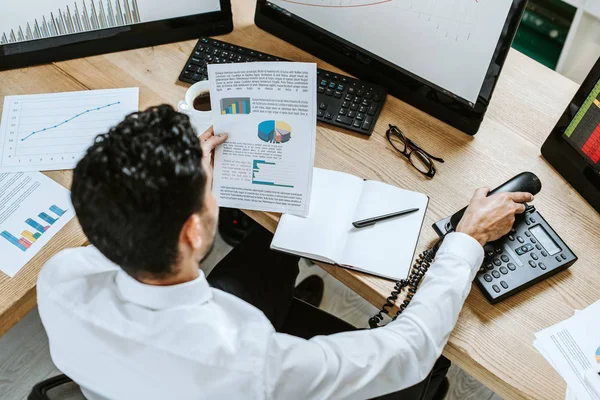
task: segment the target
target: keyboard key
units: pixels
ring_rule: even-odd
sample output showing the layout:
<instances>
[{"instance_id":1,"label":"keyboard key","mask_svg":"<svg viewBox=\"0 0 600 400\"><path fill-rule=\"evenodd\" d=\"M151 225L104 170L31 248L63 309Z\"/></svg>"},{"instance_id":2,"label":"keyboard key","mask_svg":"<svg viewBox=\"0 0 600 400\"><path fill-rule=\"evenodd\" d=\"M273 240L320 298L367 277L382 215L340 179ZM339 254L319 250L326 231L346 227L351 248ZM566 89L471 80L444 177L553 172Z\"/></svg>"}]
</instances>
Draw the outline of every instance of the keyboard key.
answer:
<instances>
[{"instance_id":1,"label":"keyboard key","mask_svg":"<svg viewBox=\"0 0 600 400\"><path fill-rule=\"evenodd\" d=\"M348 112L347 116L351 118L354 118L356 116L356 112L351 110L351 111Z\"/></svg>"},{"instance_id":2,"label":"keyboard key","mask_svg":"<svg viewBox=\"0 0 600 400\"><path fill-rule=\"evenodd\" d=\"M318 110L317 116L322 118L323 116L324 118L324 111L322 110Z\"/></svg>"},{"instance_id":3,"label":"keyboard key","mask_svg":"<svg viewBox=\"0 0 600 400\"><path fill-rule=\"evenodd\" d=\"M520 236L517 236L517 240L521 243L524 243L524 239Z\"/></svg>"},{"instance_id":4,"label":"keyboard key","mask_svg":"<svg viewBox=\"0 0 600 400\"><path fill-rule=\"evenodd\" d=\"M537 243L536 239L535 238L531 238L530 240L532 244L533 242L533 244Z\"/></svg>"},{"instance_id":5,"label":"keyboard key","mask_svg":"<svg viewBox=\"0 0 600 400\"><path fill-rule=\"evenodd\" d=\"M349 102L351 102L352 101L354 97L352 95L348 94L345 96L345 100Z\"/></svg>"},{"instance_id":6,"label":"keyboard key","mask_svg":"<svg viewBox=\"0 0 600 400\"><path fill-rule=\"evenodd\" d=\"M342 104L342 108L346 108L350 107L350 103L348 101L344 101Z\"/></svg>"},{"instance_id":7,"label":"keyboard key","mask_svg":"<svg viewBox=\"0 0 600 400\"><path fill-rule=\"evenodd\" d=\"M362 127L361 126L361 122L357 120L355 120L353 124L353 127L358 128Z\"/></svg>"},{"instance_id":8,"label":"keyboard key","mask_svg":"<svg viewBox=\"0 0 600 400\"><path fill-rule=\"evenodd\" d=\"M510 271L514 271L516 270L516 266L512 263L509 263L507 266Z\"/></svg>"},{"instance_id":9,"label":"keyboard key","mask_svg":"<svg viewBox=\"0 0 600 400\"><path fill-rule=\"evenodd\" d=\"M333 75L333 79L335 80L339 80L339 79L338 75Z\"/></svg>"},{"instance_id":10,"label":"keyboard key","mask_svg":"<svg viewBox=\"0 0 600 400\"><path fill-rule=\"evenodd\" d=\"M494 279L488 274L485 274L484 277L485 281L490 282Z\"/></svg>"},{"instance_id":11,"label":"keyboard key","mask_svg":"<svg viewBox=\"0 0 600 400\"><path fill-rule=\"evenodd\" d=\"M374 116L376 112L377 108L374 106L370 106L372 107L369 107L367 114L371 116Z\"/></svg>"},{"instance_id":12,"label":"keyboard key","mask_svg":"<svg viewBox=\"0 0 600 400\"><path fill-rule=\"evenodd\" d=\"M505 255L502 255L501 257L502 261L506 263L509 262L509 257Z\"/></svg>"},{"instance_id":13,"label":"keyboard key","mask_svg":"<svg viewBox=\"0 0 600 400\"><path fill-rule=\"evenodd\" d=\"M537 250L542 250L542 246L540 244L536 244L535 246Z\"/></svg>"},{"instance_id":14,"label":"keyboard key","mask_svg":"<svg viewBox=\"0 0 600 400\"><path fill-rule=\"evenodd\" d=\"M496 248L495 251L497 254L502 254L503 252L503 248L499 247L500 248Z\"/></svg>"},{"instance_id":15,"label":"keyboard key","mask_svg":"<svg viewBox=\"0 0 600 400\"><path fill-rule=\"evenodd\" d=\"M359 96L363 96L364 94L364 90L360 89L357 91L357 95Z\"/></svg>"},{"instance_id":16,"label":"keyboard key","mask_svg":"<svg viewBox=\"0 0 600 400\"><path fill-rule=\"evenodd\" d=\"M493 290L497 293L501 292L500 291L500 288L496 285L493 285Z\"/></svg>"},{"instance_id":17,"label":"keyboard key","mask_svg":"<svg viewBox=\"0 0 600 400\"><path fill-rule=\"evenodd\" d=\"M493 261L494 265L499 266L503 263L498 259L496 257Z\"/></svg>"},{"instance_id":18,"label":"keyboard key","mask_svg":"<svg viewBox=\"0 0 600 400\"><path fill-rule=\"evenodd\" d=\"M333 90L329 88L327 88L325 92L326 95L331 96L333 95Z\"/></svg>"},{"instance_id":19,"label":"keyboard key","mask_svg":"<svg viewBox=\"0 0 600 400\"><path fill-rule=\"evenodd\" d=\"M225 51L222 51L221 53L221 57L228 58L229 56L229 52Z\"/></svg>"},{"instance_id":20,"label":"keyboard key","mask_svg":"<svg viewBox=\"0 0 600 400\"><path fill-rule=\"evenodd\" d=\"M505 267L501 267L500 270L501 273L505 275L508 274L508 269Z\"/></svg>"},{"instance_id":21,"label":"keyboard key","mask_svg":"<svg viewBox=\"0 0 600 400\"><path fill-rule=\"evenodd\" d=\"M320 85L321 86L325 87L328 86L328 81L326 80L321 80Z\"/></svg>"},{"instance_id":22,"label":"keyboard key","mask_svg":"<svg viewBox=\"0 0 600 400\"><path fill-rule=\"evenodd\" d=\"M491 271L492 269L493 271L494 267L492 263L486 263L486 266L485 264L486 269Z\"/></svg>"},{"instance_id":23,"label":"keyboard key","mask_svg":"<svg viewBox=\"0 0 600 400\"><path fill-rule=\"evenodd\" d=\"M354 96L353 101L353 103L360 103L360 102L362 98L358 96Z\"/></svg>"},{"instance_id":24,"label":"keyboard key","mask_svg":"<svg viewBox=\"0 0 600 400\"><path fill-rule=\"evenodd\" d=\"M342 123L348 125L352 124L353 119L351 118L346 117L341 115L338 115L338 117L336 119L337 122Z\"/></svg>"},{"instance_id":25,"label":"keyboard key","mask_svg":"<svg viewBox=\"0 0 600 400\"><path fill-rule=\"evenodd\" d=\"M348 93L354 95L356 93L356 89L354 87L350 87L348 90Z\"/></svg>"},{"instance_id":26,"label":"keyboard key","mask_svg":"<svg viewBox=\"0 0 600 400\"><path fill-rule=\"evenodd\" d=\"M338 91L343 92L345 88L343 85L339 84L337 88Z\"/></svg>"},{"instance_id":27,"label":"keyboard key","mask_svg":"<svg viewBox=\"0 0 600 400\"><path fill-rule=\"evenodd\" d=\"M359 107L359 112L362 113L366 113L368 109L366 107L362 106Z\"/></svg>"},{"instance_id":28,"label":"keyboard key","mask_svg":"<svg viewBox=\"0 0 600 400\"><path fill-rule=\"evenodd\" d=\"M355 103L353 103L350 105L350 109L354 111L357 111L359 107L359 105Z\"/></svg>"},{"instance_id":29,"label":"keyboard key","mask_svg":"<svg viewBox=\"0 0 600 400\"><path fill-rule=\"evenodd\" d=\"M330 112L328 112L325 114L325 118L329 120L330 120L334 117L333 116Z\"/></svg>"},{"instance_id":30,"label":"keyboard key","mask_svg":"<svg viewBox=\"0 0 600 400\"><path fill-rule=\"evenodd\" d=\"M345 77L341 77L340 79L343 83L347 83L348 81L349 80Z\"/></svg>"},{"instance_id":31,"label":"keyboard key","mask_svg":"<svg viewBox=\"0 0 600 400\"><path fill-rule=\"evenodd\" d=\"M202 43L209 43L209 40L207 38L203 38L201 39Z\"/></svg>"},{"instance_id":32,"label":"keyboard key","mask_svg":"<svg viewBox=\"0 0 600 400\"><path fill-rule=\"evenodd\" d=\"M328 78L332 77L330 76L332 75L328 72L327 71L324 75Z\"/></svg>"},{"instance_id":33,"label":"keyboard key","mask_svg":"<svg viewBox=\"0 0 600 400\"><path fill-rule=\"evenodd\" d=\"M357 112L356 119L356 120L361 121L363 121L365 116L365 115L359 112L358 114Z\"/></svg>"},{"instance_id":34,"label":"keyboard key","mask_svg":"<svg viewBox=\"0 0 600 400\"><path fill-rule=\"evenodd\" d=\"M567 258L566 255L562 254L560 254L561 258L564 260L568 259Z\"/></svg>"},{"instance_id":35,"label":"keyboard key","mask_svg":"<svg viewBox=\"0 0 600 400\"><path fill-rule=\"evenodd\" d=\"M501 281L500 283L501 285L504 289L508 289L508 285L505 281Z\"/></svg>"},{"instance_id":36,"label":"keyboard key","mask_svg":"<svg viewBox=\"0 0 600 400\"><path fill-rule=\"evenodd\" d=\"M538 260L539 257L538 256L536 253L531 253L530 255L533 260Z\"/></svg>"},{"instance_id":37,"label":"keyboard key","mask_svg":"<svg viewBox=\"0 0 600 400\"><path fill-rule=\"evenodd\" d=\"M238 56L234 53L230 53L229 58L231 61L235 61L237 56L238 57L240 56Z\"/></svg>"},{"instance_id":38,"label":"keyboard key","mask_svg":"<svg viewBox=\"0 0 600 400\"><path fill-rule=\"evenodd\" d=\"M202 75L198 74L194 74L192 77L192 80L197 81L203 80L202 79Z\"/></svg>"},{"instance_id":39,"label":"keyboard key","mask_svg":"<svg viewBox=\"0 0 600 400\"><path fill-rule=\"evenodd\" d=\"M366 99L371 99L373 96L373 92L370 91L366 93L365 96Z\"/></svg>"},{"instance_id":40,"label":"keyboard key","mask_svg":"<svg viewBox=\"0 0 600 400\"><path fill-rule=\"evenodd\" d=\"M219 56L221 52L222 51L218 49L214 49L212 52L212 55L215 56Z\"/></svg>"},{"instance_id":41,"label":"keyboard key","mask_svg":"<svg viewBox=\"0 0 600 400\"><path fill-rule=\"evenodd\" d=\"M530 260L529 263L532 268L536 268L537 266L538 265L534 262L536 261Z\"/></svg>"},{"instance_id":42,"label":"keyboard key","mask_svg":"<svg viewBox=\"0 0 600 400\"><path fill-rule=\"evenodd\" d=\"M525 231L525 236L530 237L531 237L531 233L529 231Z\"/></svg>"},{"instance_id":43,"label":"keyboard key","mask_svg":"<svg viewBox=\"0 0 600 400\"><path fill-rule=\"evenodd\" d=\"M322 93L321 94L325 93L325 88L321 86L320 85L317 89L318 93Z\"/></svg>"},{"instance_id":44,"label":"keyboard key","mask_svg":"<svg viewBox=\"0 0 600 400\"><path fill-rule=\"evenodd\" d=\"M373 99L375 102L379 102L381 99L381 95L378 93L374 95Z\"/></svg>"},{"instance_id":45,"label":"keyboard key","mask_svg":"<svg viewBox=\"0 0 600 400\"><path fill-rule=\"evenodd\" d=\"M338 91L335 91L334 93L334 97L337 98L341 98L342 96L342 92Z\"/></svg>"},{"instance_id":46,"label":"keyboard key","mask_svg":"<svg viewBox=\"0 0 600 400\"><path fill-rule=\"evenodd\" d=\"M370 128L371 123L366 121L366 120L362 123L361 129L365 130L369 130Z\"/></svg>"},{"instance_id":47,"label":"keyboard key","mask_svg":"<svg viewBox=\"0 0 600 400\"><path fill-rule=\"evenodd\" d=\"M514 241L515 239L513 235L509 235L508 238L510 241Z\"/></svg>"},{"instance_id":48,"label":"keyboard key","mask_svg":"<svg viewBox=\"0 0 600 400\"><path fill-rule=\"evenodd\" d=\"M560 256L557 256L555 257L558 262L561 262L562 261Z\"/></svg>"},{"instance_id":49,"label":"keyboard key","mask_svg":"<svg viewBox=\"0 0 600 400\"><path fill-rule=\"evenodd\" d=\"M330 82L329 84L329 88L331 89L335 89L336 85L336 83L334 82Z\"/></svg>"},{"instance_id":50,"label":"keyboard key","mask_svg":"<svg viewBox=\"0 0 600 400\"><path fill-rule=\"evenodd\" d=\"M500 277L500 273L496 270L492 271L492 274L494 278L498 278Z\"/></svg>"},{"instance_id":51,"label":"keyboard key","mask_svg":"<svg viewBox=\"0 0 600 400\"><path fill-rule=\"evenodd\" d=\"M541 254L543 257L547 257L548 255L548 253L547 252L542 250L541 253Z\"/></svg>"},{"instance_id":52,"label":"keyboard key","mask_svg":"<svg viewBox=\"0 0 600 400\"><path fill-rule=\"evenodd\" d=\"M348 110L343 108L342 107L339 111L339 115L341 115L345 116L347 114Z\"/></svg>"},{"instance_id":53,"label":"keyboard key","mask_svg":"<svg viewBox=\"0 0 600 400\"><path fill-rule=\"evenodd\" d=\"M193 75L193 72L189 71L185 71L182 76L187 79L191 79Z\"/></svg>"},{"instance_id":54,"label":"keyboard key","mask_svg":"<svg viewBox=\"0 0 600 400\"><path fill-rule=\"evenodd\" d=\"M520 247L515 249L515 253L520 256L524 254L525 253Z\"/></svg>"},{"instance_id":55,"label":"keyboard key","mask_svg":"<svg viewBox=\"0 0 600 400\"><path fill-rule=\"evenodd\" d=\"M324 110L328 109L327 108L327 104L323 103L321 103L319 107L319 109Z\"/></svg>"}]
</instances>

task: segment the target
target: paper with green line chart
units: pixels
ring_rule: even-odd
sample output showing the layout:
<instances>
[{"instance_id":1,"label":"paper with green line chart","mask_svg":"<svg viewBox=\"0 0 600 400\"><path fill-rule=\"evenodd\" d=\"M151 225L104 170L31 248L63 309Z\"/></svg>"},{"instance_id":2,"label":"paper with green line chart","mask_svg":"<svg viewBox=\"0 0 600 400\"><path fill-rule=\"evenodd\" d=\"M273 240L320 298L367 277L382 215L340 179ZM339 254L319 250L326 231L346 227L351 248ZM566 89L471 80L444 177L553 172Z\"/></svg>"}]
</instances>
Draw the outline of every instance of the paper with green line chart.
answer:
<instances>
[{"instance_id":1,"label":"paper with green line chart","mask_svg":"<svg viewBox=\"0 0 600 400\"><path fill-rule=\"evenodd\" d=\"M309 210L316 136L316 65L311 63L269 62L268 63L216 64L209 66L209 74L212 114L215 133L229 133L229 139L215 152L215 169L213 191L220 206L252 210L288 213L305 216Z\"/></svg>"}]
</instances>

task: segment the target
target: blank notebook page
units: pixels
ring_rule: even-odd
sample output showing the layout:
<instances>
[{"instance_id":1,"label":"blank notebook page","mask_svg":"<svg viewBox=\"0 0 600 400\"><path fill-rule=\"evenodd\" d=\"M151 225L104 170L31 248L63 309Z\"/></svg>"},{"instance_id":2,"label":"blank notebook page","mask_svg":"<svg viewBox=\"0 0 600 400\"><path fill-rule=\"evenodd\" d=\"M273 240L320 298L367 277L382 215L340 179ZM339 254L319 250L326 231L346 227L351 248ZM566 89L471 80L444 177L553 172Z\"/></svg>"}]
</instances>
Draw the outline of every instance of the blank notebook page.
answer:
<instances>
[{"instance_id":1,"label":"blank notebook page","mask_svg":"<svg viewBox=\"0 0 600 400\"><path fill-rule=\"evenodd\" d=\"M420 208L418 212L379 222L372 226L359 229L354 228L350 223L346 223L346 231L347 239L340 264L352 267L381 276L397 280L406 278L412 264L417 243L429 200L425 194L405 190L375 181L365 181L362 194L354 211L352 221L356 221L387 214L411 208Z\"/></svg>"}]
</instances>

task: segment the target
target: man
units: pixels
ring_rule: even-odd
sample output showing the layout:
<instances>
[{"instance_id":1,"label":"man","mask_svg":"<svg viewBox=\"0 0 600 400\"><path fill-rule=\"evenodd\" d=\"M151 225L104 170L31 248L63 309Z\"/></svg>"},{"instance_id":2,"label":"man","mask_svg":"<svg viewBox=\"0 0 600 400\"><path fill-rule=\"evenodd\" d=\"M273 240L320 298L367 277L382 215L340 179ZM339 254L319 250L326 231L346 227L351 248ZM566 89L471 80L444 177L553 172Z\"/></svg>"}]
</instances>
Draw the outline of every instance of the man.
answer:
<instances>
[{"instance_id":1,"label":"man","mask_svg":"<svg viewBox=\"0 0 600 400\"><path fill-rule=\"evenodd\" d=\"M478 190L456 232L447 236L417 294L400 318L383 328L313 336L324 331L313 320L290 320L298 258L269 251L270 235L263 230L251 235L215 268L208 280L198 265L212 248L219 208L211 192L213 150L227 139L208 130L198 141L187 117L165 105L130 115L107 134L100 135L74 171L72 200L82 227L93 247L63 250L45 265L38 279L38 308L49 338L52 357L58 368L78 383L89 399L365 399L400 391L399 398L432 397L448 363L437 370L434 386L430 373L441 354L483 258L482 245L509 232L516 214L524 211L523 202L533 200L531 194L517 193L486 197L487 189ZM292 325L302 325L309 340L285 334Z\"/></svg>"}]
</instances>

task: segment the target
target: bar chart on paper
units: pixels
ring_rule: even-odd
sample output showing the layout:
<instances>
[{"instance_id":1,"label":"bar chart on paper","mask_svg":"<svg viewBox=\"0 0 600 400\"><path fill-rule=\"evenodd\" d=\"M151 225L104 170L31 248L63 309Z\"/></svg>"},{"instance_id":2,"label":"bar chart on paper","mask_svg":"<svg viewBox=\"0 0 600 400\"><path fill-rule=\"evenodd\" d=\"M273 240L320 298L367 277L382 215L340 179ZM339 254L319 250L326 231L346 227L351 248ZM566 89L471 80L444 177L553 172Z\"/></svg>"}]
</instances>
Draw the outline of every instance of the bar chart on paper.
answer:
<instances>
[{"instance_id":1,"label":"bar chart on paper","mask_svg":"<svg viewBox=\"0 0 600 400\"><path fill-rule=\"evenodd\" d=\"M70 199L70 192L66 189L46 176L38 172L30 173L22 173L0 173L0 228L0 270L12 277L53 238L75 215Z\"/></svg>"},{"instance_id":2,"label":"bar chart on paper","mask_svg":"<svg viewBox=\"0 0 600 400\"><path fill-rule=\"evenodd\" d=\"M0 172L35 171L66 169L72 169L98 134L107 132L127 115L138 110L138 102L139 92L138 88L120 89L6 97L0 127Z\"/></svg>"},{"instance_id":3,"label":"bar chart on paper","mask_svg":"<svg viewBox=\"0 0 600 400\"><path fill-rule=\"evenodd\" d=\"M264 161L266 160L253 160L252 180L252 184L257 185L263 185L290 188L294 188L293 183L296 176L294 166L284 165L279 163Z\"/></svg>"}]
</instances>

